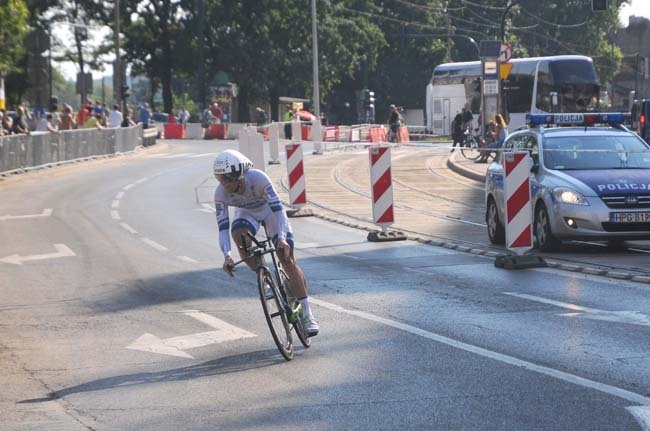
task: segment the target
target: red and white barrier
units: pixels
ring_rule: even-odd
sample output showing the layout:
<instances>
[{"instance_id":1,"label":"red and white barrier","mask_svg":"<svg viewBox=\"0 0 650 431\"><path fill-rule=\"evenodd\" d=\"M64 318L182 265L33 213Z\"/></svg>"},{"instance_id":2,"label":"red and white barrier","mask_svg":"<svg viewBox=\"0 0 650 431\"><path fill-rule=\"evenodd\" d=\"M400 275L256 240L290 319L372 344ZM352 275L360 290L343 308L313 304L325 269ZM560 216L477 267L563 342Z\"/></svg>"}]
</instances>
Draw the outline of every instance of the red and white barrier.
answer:
<instances>
[{"instance_id":1,"label":"red and white barrier","mask_svg":"<svg viewBox=\"0 0 650 431\"><path fill-rule=\"evenodd\" d=\"M529 154L526 150L522 152L505 152L504 188L506 203L506 247L521 256L533 247L532 228L532 215L530 181L530 169Z\"/></svg>"},{"instance_id":2,"label":"red and white barrier","mask_svg":"<svg viewBox=\"0 0 650 431\"><path fill-rule=\"evenodd\" d=\"M287 161L287 170L289 181L289 192L290 204L295 207L299 208L306 204L306 185L303 164L303 152L301 144L293 141L292 143L285 146Z\"/></svg>"},{"instance_id":3,"label":"red and white barrier","mask_svg":"<svg viewBox=\"0 0 650 431\"><path fill-rule=\"evenodd\" d=\"M391 173L391 158L390 147L373 146L369 148L370 167L373 209L373 221L384 229L394 223L392 182Z\"/></svg>"}]
</instances>

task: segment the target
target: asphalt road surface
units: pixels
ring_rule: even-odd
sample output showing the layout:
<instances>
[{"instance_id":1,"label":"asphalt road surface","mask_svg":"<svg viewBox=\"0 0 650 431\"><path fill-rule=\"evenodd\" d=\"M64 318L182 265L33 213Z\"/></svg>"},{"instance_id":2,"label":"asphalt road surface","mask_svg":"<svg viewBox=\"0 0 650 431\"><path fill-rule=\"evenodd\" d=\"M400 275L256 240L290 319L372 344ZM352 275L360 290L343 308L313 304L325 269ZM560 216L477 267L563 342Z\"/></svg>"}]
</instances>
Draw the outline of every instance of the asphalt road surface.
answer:
<instances>
[{"instance_id":1,"label":"asphalt road surface","mask_svg":"<svg viewBox=\"0 0 650 431\"><path fill-rule=\"evenodd\" d=\"M296 238L296 255L305 272L321 330L309 349L298 348L294 360L286 363L273 344L257 296L254 274L242 268L233 280L222 273L216 221L210 206L215 183L210 170L216 152L236 146L235 142L179 141L146 149L134 155L47 170L0 182L0 388L2 430L502 430L650 430L650 285L641 283L548 268L511 271L495 268L492 256L410 241L368 242L367 231L314 217L291 218ZM448 204L418 209L461 216L478 224L475 213L464 211L451 182L449 194L437 191ZM347 196L333 186L345 182L351 195L362 188L355 176L344 174L347 165L336 164L340 176L329 179L342 207ZM433 233L442 237L447 220L441 220ZM349 202L344 216L361 210ZM441 175L463 182L441 168ZM395 176L408 186L408 178Z\"/></svg>"}]
</instances>

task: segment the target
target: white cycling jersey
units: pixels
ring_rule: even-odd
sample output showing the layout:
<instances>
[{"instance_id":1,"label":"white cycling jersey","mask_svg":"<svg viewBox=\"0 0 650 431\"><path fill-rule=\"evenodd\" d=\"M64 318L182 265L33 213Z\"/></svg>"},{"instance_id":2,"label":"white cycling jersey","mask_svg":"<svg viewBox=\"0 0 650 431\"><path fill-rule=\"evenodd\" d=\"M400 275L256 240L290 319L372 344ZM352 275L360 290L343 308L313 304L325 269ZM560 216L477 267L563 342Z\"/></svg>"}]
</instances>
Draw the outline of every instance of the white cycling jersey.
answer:
<instances>
[{"instance_id":1,"label":"white cycling jersey","mask_svg":"<svg viewBox=\"0 0 650 431\"><path fill-rule=\"evenodd\" d=\"M229 232L230 228L230 223L228 210L230 205L235 208L233 225L242 219L257 230L260 222L264 221L271 237L278 235L279 239L286 240L291 230L286 214L278 196L268 176L262 170L250 169L244 173L244 193L229 193L220 183L216 188L214 196L216 217L218 223L220 247L225 256L230 255L231 245Z\"/></svg>"}]
</instances>

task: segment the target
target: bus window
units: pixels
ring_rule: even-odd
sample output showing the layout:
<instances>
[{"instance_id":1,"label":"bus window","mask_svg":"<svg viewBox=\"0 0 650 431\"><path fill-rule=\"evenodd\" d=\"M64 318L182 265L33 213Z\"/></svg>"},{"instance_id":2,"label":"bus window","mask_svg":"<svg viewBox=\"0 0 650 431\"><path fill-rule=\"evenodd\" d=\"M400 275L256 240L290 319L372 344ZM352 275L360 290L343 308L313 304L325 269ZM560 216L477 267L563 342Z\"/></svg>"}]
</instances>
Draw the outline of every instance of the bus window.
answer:
<instances>
[{"instance_id":1,"label":"bus window","mask_svg":"<svg viewBox=\"0 0 650 431\"><path fill-rule=\"evenodd\" d=\"M532 102L533 96L532 92L534 85L535 71L537 63L535 60L530 62L513 62L513 67L509 75L507 80L504 81L503 88L506 107L508 113L525 112L529 112Z\"/></svg>"},{"instance_id":2,"label":"bus window","mask_svg":"<svg viewBox=\"0 0 650 431\"><path fill-rule=\"evenodd\" d=\"M537 76L536 108L544 112L553 112L553 102L551 98L551 94L553 90L549 72L549 65L547 61L540 62Z\"/></svg>"}]
</instances>

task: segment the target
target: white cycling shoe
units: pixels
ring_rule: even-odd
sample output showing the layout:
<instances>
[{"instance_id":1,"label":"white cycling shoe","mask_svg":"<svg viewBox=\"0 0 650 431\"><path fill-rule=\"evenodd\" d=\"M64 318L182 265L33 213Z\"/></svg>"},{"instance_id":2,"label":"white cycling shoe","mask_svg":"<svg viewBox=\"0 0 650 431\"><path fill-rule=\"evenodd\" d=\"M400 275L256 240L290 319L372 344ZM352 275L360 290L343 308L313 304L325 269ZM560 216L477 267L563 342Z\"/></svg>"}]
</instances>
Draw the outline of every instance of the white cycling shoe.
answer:
<instances>
[{"instance_id":1,"label":"white cycling shoe","mask_svg":"<svg viewBox=\"0 0 650 431\"><path fill-rule=\"evenodd\" d=\"M318 323L313 316L303 316L302 321L303 326L308 337L312 337L317 335L319 332L319 325Z\"/></svg>"}]
</instances>

